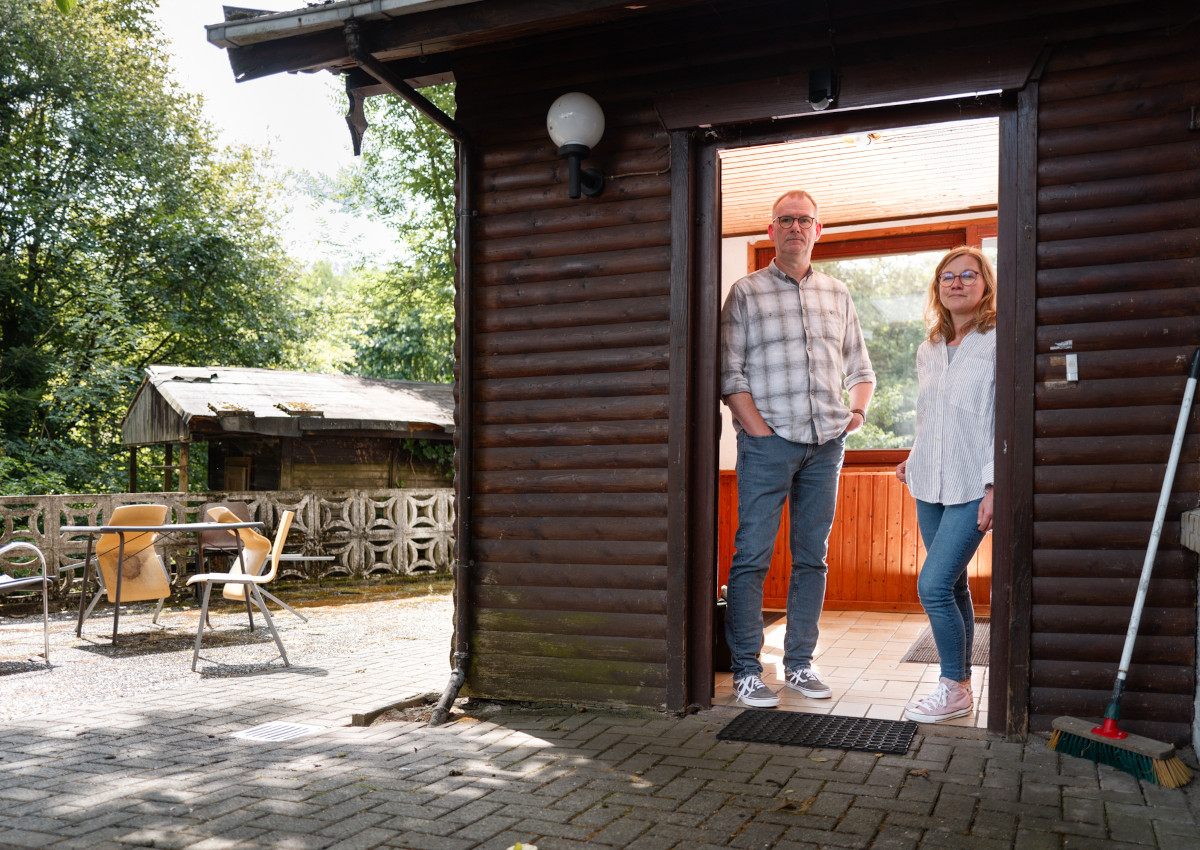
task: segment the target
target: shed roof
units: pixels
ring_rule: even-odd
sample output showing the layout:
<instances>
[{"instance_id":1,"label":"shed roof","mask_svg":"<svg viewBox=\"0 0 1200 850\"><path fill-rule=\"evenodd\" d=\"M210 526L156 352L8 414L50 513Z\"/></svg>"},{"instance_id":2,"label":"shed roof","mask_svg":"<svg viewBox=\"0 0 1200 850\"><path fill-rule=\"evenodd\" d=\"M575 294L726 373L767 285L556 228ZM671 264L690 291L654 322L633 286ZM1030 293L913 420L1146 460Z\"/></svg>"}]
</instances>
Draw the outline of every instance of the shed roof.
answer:
<instances>
[{"instance_id":1,"label":"shed roof","mask_svg":"<svg viewBox=\"0 0 1200 850\"><path fill-rule=\"evenodd\" d=\"M332 431L375 431L403 437L446 438L454 432L453 386L445 384L251 368L157 366L150 366L122 422L122 435L125 445L146 445L173 442L188 442L222 434L253 434L273 436L297 436Z\"/></svg>"}]
</instances>

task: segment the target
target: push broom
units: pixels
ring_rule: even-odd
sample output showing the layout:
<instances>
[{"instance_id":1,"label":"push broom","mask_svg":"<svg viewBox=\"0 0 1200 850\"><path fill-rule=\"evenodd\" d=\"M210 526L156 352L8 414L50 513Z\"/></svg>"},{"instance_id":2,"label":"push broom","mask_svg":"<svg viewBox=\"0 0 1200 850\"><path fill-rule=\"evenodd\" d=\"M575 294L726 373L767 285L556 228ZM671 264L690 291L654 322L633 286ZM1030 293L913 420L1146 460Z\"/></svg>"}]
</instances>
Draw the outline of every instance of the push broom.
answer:
<instances>
[{"instance_id":1,"label":"push broom","mask_svg":"<svg viewBox=\"0 0 1200 850\"><path fill-rule=\"evenodd\" d=\"M1047 745L1053 750L1111 766L1145 780L1168 787L1179 787L1191 780L1191 772L1176 754L1174 746L1119 730L1117 725L1120 715L1120 706L1165 515L1200 370L1200 348L1194 354L1154 520L1113 691L1100 726L1095 726L1089 721L1071 717L1058 717L1051 723L1054 730Z\"/></svg>"}]
</instances>

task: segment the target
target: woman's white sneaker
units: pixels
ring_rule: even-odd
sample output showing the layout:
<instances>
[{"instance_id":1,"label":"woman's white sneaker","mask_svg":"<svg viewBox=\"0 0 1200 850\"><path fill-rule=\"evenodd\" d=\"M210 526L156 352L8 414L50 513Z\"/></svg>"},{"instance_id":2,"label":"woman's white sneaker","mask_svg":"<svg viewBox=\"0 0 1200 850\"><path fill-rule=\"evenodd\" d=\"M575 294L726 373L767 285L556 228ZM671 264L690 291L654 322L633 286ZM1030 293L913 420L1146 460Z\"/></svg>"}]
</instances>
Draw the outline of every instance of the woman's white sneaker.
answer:
<instances>
[{"instance_id":1,"label":"woman's white sneaker","mask_svg":"<svg viewBox=\"0 0 1200 850\"><path fill-rule=\"evenodd\" d=\"M936 723L968 715L973 709L973 697L969 686L946 678L941 678L937 687L933 693L907 708L903 714L906 719L920 723Z\"/></svg>"},{"instance_id":2,"label":"woman's white sneaker","mask_svg":"<svg viewBox=\"0 0 1200 850\"><path fill-rule=\"evenodd\" d=\"M777 694L765 686L759 676L753 674L734 680L734 688L738 700L752 707L768 708L777 706L780 700Z\"/></svg>"}]
</instances>

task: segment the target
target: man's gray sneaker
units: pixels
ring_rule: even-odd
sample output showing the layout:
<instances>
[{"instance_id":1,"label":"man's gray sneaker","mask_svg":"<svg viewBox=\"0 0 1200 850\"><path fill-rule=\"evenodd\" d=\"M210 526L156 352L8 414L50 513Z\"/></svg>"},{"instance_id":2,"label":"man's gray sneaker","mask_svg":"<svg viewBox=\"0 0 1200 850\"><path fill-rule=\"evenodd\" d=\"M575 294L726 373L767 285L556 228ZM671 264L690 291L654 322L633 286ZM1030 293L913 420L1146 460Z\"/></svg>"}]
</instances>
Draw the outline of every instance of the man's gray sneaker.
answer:
<instances>
[{"instance_id":1,"label":"man's gray sneaker","mask_svg":"<svg viewBox=\"0 0 1200 850\"><path fill-rule=\"evenodd\" d=\"M734 687L738 700L752 707L768 708L777 706L780 700L777 694L765 686L758 675L749 675L734 681Z\"/></svg>"},{"instance_id":2,"label":"man's gray sneaker","mask_svg":"<svg viewBox=\"0 0 1200 850\"><path fill-rule=\"evenodd\" d=\"M803 696L815 699L827 699L831 697L833 691L820 677L815 668L809 666L786 671L785 683L787 687L800 692Z\"/></svg>"}]
</instances>

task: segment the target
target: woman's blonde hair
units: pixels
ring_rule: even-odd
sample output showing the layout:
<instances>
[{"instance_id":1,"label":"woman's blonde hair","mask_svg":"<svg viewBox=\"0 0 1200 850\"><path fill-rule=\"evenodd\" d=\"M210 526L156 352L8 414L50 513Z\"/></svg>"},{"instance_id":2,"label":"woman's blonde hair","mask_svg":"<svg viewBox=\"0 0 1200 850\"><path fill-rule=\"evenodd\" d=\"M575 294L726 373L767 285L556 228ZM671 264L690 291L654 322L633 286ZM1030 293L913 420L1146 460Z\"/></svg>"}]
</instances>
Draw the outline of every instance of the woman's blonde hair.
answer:
<instances>
[{"instance_id":1,"label":"woman's blonde hair","mask_svg":"<svg viewBox=\"0 0 1200 850\"><path fill-rule=\"evenodd\" d=\"M949 251L939 262L933 275L926 295L925 316L929 341L933 342L954 340L955 328L950 313L940 300L940 276L948 264L959 257L969 256L975 259L980 269L984 291L976 311L976 315L969 328L978 332L984 332L996 327L996 274L990 261L980 249L968 246L960 246Z\"/></svg>"}]
</instances>

